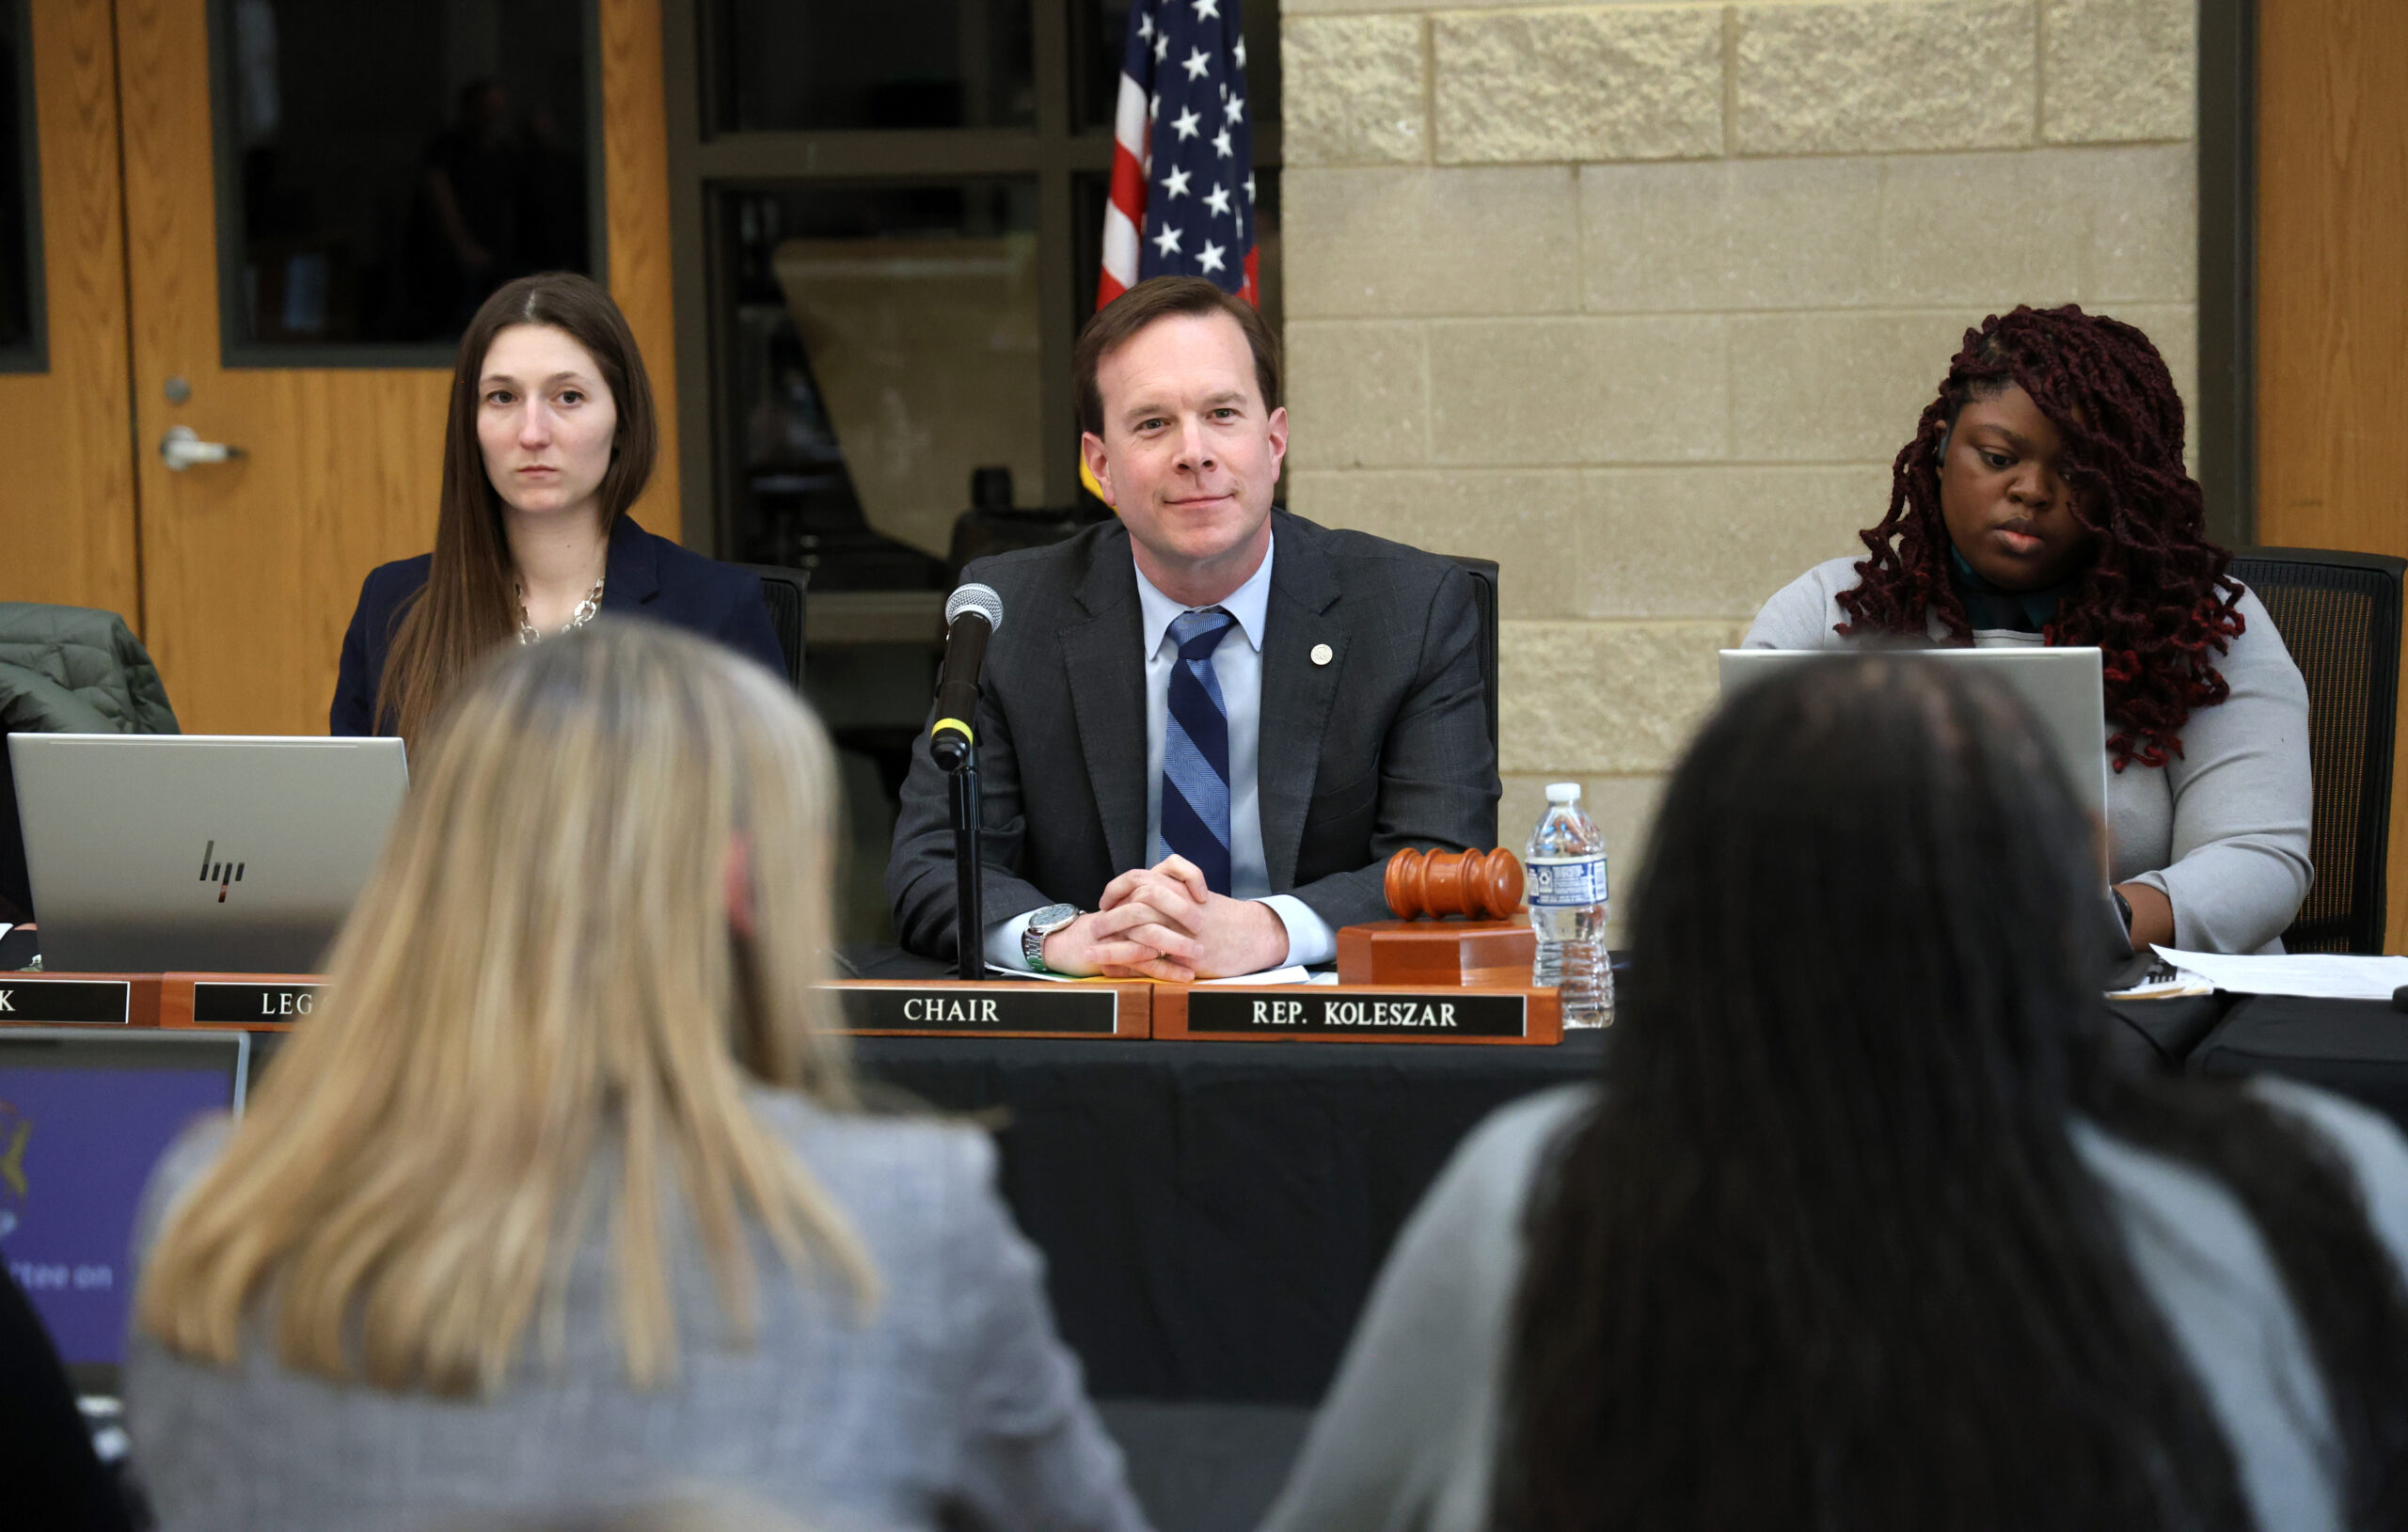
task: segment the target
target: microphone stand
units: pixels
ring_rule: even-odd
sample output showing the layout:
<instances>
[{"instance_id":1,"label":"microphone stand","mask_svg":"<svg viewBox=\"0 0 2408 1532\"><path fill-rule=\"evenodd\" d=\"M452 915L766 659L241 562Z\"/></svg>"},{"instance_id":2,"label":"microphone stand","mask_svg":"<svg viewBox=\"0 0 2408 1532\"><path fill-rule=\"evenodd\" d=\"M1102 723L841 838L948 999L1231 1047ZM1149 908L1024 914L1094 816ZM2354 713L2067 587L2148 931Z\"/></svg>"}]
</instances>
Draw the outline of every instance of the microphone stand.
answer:
<instances>
[{"instance_id":1,"label":"microphone stand","mask_svg":"<svg viewBox=\"0 0 2408 1532\"><path fill-rule=\"evenodd\" d=\"M958 750L939 752L940 765L948 754L956 759L948 766L950 814L954 838L957 877L957 931L958 977L971 982L986 978L981 907L982 861L978 831L981 814L979 777L974 746L964 743Z\"/></svg>"},{"instance_id":2,"label":"microphone stand","mask_svg":"<svg viewBox=\"0 0 2408 1532\"><path fill-rule=\"evenodd\" d=\"M980 693L976 679L989 640L1002 621L1002 599L991 588L974 582L957 589L947 601L944 659L940 670L927 747L934 764L947 773L957 876L957 943L959 978L970 982L986 978L981 911L980 788L972 722L975 718Z\"/></svg>"}]
</instances>

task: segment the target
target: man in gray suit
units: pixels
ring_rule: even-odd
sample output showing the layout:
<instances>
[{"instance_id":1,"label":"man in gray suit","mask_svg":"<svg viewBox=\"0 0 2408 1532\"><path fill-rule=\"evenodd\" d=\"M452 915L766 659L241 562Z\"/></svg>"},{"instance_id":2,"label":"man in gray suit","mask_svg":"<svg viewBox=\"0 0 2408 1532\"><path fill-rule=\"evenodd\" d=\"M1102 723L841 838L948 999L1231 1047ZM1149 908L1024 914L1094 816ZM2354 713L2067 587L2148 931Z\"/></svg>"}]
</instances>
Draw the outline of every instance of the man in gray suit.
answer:
<instances>
[{"instance_id":1,"label":"man in gray suit","mask_svg":"<svg viewBox=\"0 0 2408 1532\"><path fill-rule=\"evenodd\" d=\"M1384 861L1402 847L1472 848L1494 844L1498 786L1479 660L1480 632L1469 576L1441 558L1360 533L1324 529L1271 503L1288 437L1275 340L1254 308L1197 277L1162 277L1135 286L1088 322L1076 352L1085 463L1119 518L1054 545L974 561L963 576L996 588L1006 615L987 654L974 728L982 777L985 945L990 962L1059 973L1206 977L1330 960L1337 926L1385 918ZM906 781L886 883L902 943L930 956L954 953L955 878L944 776L922 748Z\"/></svg>"}]
</instances>

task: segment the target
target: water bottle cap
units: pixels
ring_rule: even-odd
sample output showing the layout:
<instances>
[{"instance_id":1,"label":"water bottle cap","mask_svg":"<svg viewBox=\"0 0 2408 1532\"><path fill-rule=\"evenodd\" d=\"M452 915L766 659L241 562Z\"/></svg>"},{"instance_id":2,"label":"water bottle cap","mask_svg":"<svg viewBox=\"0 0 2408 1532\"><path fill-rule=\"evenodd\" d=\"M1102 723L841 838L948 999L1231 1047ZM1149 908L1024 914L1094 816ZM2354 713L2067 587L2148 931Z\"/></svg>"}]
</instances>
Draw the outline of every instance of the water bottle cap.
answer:
<instances>
[{"instance_id":1,"label":"water bottle cap","mask_svg":"<svg viewBox=\"0 0 2408 1532\"><path fill-rule=\"evenodd\" d=\"M1546 800L1552 804L1566 804L1578 801L1581 796L1580 783L1566 782L1547 784L1545 790Z\"/></svg>"}]
</instances>

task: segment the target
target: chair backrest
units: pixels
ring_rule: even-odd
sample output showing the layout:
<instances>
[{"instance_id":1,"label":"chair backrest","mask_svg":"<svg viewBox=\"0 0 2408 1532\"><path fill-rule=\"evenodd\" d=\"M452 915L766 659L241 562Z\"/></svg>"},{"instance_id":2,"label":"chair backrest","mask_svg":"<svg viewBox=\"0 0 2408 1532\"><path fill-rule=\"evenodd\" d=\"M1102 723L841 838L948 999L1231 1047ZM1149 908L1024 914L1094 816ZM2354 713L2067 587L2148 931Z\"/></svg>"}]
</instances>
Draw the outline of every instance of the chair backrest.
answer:
<instances>
[{"instance_id":1,"label":"chair backrest","mask_svg":"<svg viewBox=\"0 0 2408 1532\"><path fill-rule=\"evenodd\" d=\"M1486 720L1493 753L1497 749L1499 726L1499 626L1498 588L1499 565L1494 561L1468 556L1448 555L1447 559L1471 575L1481 633L1480 665L1486 696Z\"/></svg>"},{"instance_id":2,"label":"chair backrest","mask_svg":"<svg viewBox=\"0 0 2408 1532\"><path fill-rule=\"evenodd\" d=\"M22 923L33 920L30 885L6 736L8 732L76 732L177 733L177 723L149 655L119 616L108 611L31 603L0 603L0 667L10 672L0 676L0 922Z\"/></svg>"},{"instance_id":3,"label":"chair backrest","mask_svg":"<svg viewBox=\"0 0 2408 1532\"><path fill-rule=\"evenodd\" d=\"M2309 734L2314 798L2311 859L2316 877L2306 901L2282 940L2288 951L2378 955L2384 951L2387 855L2404 576L2408 560L2372 554L2260 546L2237 551L2229 572L2258 594L2305 680L2310 703Z\"/></svg>"},{"instance_id":4,"label":"chair backrest","mask_svg":"<svg viewBox=\"0 0 2408 1532\"><path fill-rule=\"evenodd\" d=\"M1082 495L1079 503L1065 507L970 509L959 513L954 524L945 565L948 589L959 585L964 566L974 560L997 554L1049 545L1112 517L1111 509L1090 496Z\"/></svg>"},{"instance_id":5,"label":"chair backrest","mask_svg":"<svg viewBox=\"0 0 2408 1532\"><path fill-rule=\"evenodd\" d=\"M744 565L760 577L762 592L785 663L788 681L800 692L802 685L805 645L805 619L808 576L804 570L774 565Z\"/></svg>"}]
</instances>

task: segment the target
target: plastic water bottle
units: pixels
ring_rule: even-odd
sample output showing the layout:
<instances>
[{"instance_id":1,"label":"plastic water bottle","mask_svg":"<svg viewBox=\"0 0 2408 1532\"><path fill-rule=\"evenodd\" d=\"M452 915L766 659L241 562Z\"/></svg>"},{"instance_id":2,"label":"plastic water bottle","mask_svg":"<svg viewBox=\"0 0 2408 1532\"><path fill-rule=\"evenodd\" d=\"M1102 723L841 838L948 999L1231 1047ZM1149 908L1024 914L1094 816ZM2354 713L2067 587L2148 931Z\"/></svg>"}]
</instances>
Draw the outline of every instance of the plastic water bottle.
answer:
<instances>
[{"instance_id":1,"label":"plastic water bottle","mask_svg":"<svg viewBox=\"0 0 2408 1532\"><path fill-rule=\"evenodd\" d=\"M1558 987L1565 1027L1601 1027L1611 1023L1613 1007L1612 981L1605 941L1608 909L1608 867L1604 837L1579 804L1581 789L1577 782L1556 782L1545 788L1549 806L1531 832L1525 854L1526 892L1531 926L1537 938L1534 985Z\"/></svg>"}]
</instances>

